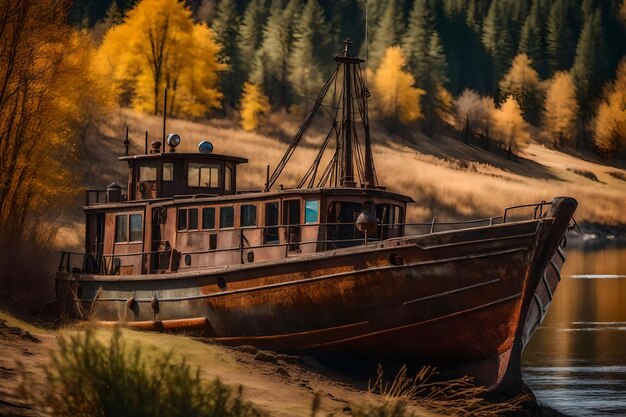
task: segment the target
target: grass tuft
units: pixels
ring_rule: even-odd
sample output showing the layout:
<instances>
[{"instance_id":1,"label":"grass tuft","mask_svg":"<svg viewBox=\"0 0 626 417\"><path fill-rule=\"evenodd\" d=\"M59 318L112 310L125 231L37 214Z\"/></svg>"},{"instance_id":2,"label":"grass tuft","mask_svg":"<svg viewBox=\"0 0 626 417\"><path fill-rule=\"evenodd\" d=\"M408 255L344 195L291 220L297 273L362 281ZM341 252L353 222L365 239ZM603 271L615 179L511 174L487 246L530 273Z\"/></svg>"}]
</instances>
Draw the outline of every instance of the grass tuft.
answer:
<instances>
[{"instance_id":1,"label":"grass tuft","mask_svg":"<svg viewBox=\"0 0 626 417\"><path fill-rule=\"evenodd\" d=\"M172 353L156 352L147 357L137 345L129 346L122 340L119 328L114 331L109 343L98 341L93 330L89 329L82 333L59 339L59 349L52 354L50 365L46 372L46 379L40 395L33 401L54 416L92 417L105 416L128 417L218 416L223 417L254 417L267 415L242 398L241 385L236 392L216 379L210 383L201 379L199 369L193 369L183 360L175 360ZM24 394L35 392L27 380L23 385Z\"/></svg>"},{"instance_id":2,"label":"grass tuft","mask_svg":"<svg viewBox=\"0 0 626 417\"><path fill-rule=\"evenodd\" d=\"M421 407L436 412L444 410L451 415L466 417L491 417L503 415L517 411L521 408L522 404L530 399L529 395L523 394L506 401L492 402L485 400L486 388L474 385L472 378L466 376L461 378L444 381L431 381L437 373L434 367L423 367L414 377L408 376L406 365L400 369L393 380L387 380L384 376L383 368L379 365L376 378L369 383L368 390L380 396L383 401L380 411L388 414L363 414L363 416L410 416L408 409L403 404L417 403ZM398 404L403 407L398 408Z\"/></svg>"}]
</instances>

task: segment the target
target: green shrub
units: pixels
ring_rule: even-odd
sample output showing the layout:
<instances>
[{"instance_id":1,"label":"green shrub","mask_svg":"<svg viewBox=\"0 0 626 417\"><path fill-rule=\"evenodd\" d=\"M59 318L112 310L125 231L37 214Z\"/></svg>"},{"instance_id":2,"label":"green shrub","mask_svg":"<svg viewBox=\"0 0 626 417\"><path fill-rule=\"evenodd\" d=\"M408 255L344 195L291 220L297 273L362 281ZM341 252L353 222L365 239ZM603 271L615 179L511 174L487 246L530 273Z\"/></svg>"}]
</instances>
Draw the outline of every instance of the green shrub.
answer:
<instances>
[{"instance_id":1,"label":"green shrub","mask_svg":"<svg viewBox=\"0 0 626 417\"><path fill-rule=\"evenodd\" d=\"M89 417L163 417L178 416L193 417L197 416L244 417L261 416L265 414L243 399L241 387L235 393L217 379L212 382L202 381L198 369L194 370L184 360L174 360L172 353L156 353L146 357L137 346L129 346L123 341L119 330L115 330L109 344L103 343L96 339L93 331L88 330L83 334L79 334L60 340L58 351L52 354L52 361L46 372L46 385L43 390L42 404L56 416Z\"/></svg>"}]
</instances>

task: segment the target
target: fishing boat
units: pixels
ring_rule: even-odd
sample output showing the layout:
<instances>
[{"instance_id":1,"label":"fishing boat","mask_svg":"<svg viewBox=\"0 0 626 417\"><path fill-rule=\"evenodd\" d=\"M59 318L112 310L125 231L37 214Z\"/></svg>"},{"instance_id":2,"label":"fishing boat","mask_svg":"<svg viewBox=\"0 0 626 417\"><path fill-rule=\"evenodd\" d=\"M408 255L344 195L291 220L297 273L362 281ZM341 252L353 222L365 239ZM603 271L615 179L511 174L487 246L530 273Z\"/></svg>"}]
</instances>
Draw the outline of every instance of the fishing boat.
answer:
<instances>
[{"instance_id":1,"label":"fishing boat","mask_svg":"<svg viewBox=\"0 0 626 417\"><path fill-rule=\"evenodd\" d=\"M500 216L470 221L407 223L407 204L414 204L413 198L392 191L379 183L374 163L368 117L368 90L360 69L363 61L350 55L348 40L343 53L335 58L336 65L272 174L268 168L263 188L255 191L238 190L237 169L247 159L214 152L212 142L201 141L198 152L176 152L181 136L163 133L163 137L149 145L146 137L144 154L130 155L127 132L125 154L118 159L129 167L126 185L113 184L102 190L87 190L84 211L86 215L85 253L62 252L56 280L57 305L62 316L95 320L105 325L122 325L133 329L190 332L225 345L251 345L284 353L322 355L433 365L452 374L472 375L477 383L499 392L514 394L522 389L520 356L526 344L543 319L559 283L567 231L571 228L577 203L572 197L556 197L552 201L505 208ZM334 118L315 159L297 187L289 188L276 184L320 108Z\"/></svg>"}]
</instances>

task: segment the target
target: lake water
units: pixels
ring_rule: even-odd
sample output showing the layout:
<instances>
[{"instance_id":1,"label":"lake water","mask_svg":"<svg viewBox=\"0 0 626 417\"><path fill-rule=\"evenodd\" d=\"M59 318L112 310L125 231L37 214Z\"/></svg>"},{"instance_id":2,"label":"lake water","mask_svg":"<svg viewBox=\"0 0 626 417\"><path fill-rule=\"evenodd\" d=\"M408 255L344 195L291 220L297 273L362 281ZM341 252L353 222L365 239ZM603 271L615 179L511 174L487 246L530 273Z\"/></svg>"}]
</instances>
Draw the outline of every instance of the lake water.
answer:
<instances>
[{"instance_id":1,"label":"lake water","mask_svg":"<svg viewBox=\"0 0 626 417\"><path fill-rule=\"evenodd\" d=\"M536 332L524 353L523 361L525 382L532 388L540 402L571 416L626 416L626 244L619 245L614 241L594 241L588 241L579 248L568 247L566 251L568 258L563 270L563 277L544 323Z\"/></svg>"}]
</instances>

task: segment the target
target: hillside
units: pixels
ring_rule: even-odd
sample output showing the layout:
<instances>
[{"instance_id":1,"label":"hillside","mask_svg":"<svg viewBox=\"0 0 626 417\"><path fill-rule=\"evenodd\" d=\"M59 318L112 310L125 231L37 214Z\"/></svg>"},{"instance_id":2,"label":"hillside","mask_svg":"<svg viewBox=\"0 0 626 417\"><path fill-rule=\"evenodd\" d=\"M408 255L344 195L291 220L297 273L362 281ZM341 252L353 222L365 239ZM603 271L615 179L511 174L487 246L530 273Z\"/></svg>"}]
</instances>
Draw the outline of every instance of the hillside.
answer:
<instances>
[{"instance_id":1,"label":"hillside","mask_svg":"<svg viewBox=\"0 0 626 417\"><path fill-rule=\"evenodd\" d=\"M548 200L556 196L567 195L575 197L580 203L576 216L577 221L587 227L600 225L615 229L626 225L626 164L622 161L603 161L593 156L574 156L532 142L515 160L507 160L506 155L488 151L447 136L431 139L420 134L401 137L391 136L383 130L373 129L375 163L380 183L391 190L409 195L415 200L408 212L409 222L428 222L435 216L441 221L500 216L505 207ZM265 180L266 165L275 166L286 148L290 135L297 130L297 121L274 115L272 121L273 129L267 135L244 132L231 121L214 120L201 123L179 120L168 120L167 131L181 134L182 140L179 150L196 152L200 140L211 140L217 153L234 154L249 158L250 163L240 166L238 182L240 189L261 189ZM130 127L131 153L143 153L145 129L149 131L151 139L161 135L162 118L121 110L99 125L99 133L87 139L82 180L82 187L101 188L114 181L125 184L126 167L116 159L123 153L123 135L126 124ZM295 186L315 157L322 135L321 130L304 138L279 181L286 187ZM68 209L69 217L77 222L64 230L57 240L77 247L81 246L83 219L79 209L83 196L79 195Z\"/></svg>"}]
</instances>

